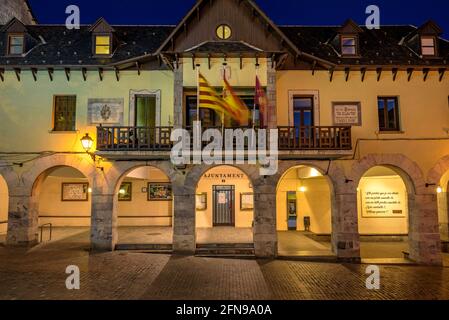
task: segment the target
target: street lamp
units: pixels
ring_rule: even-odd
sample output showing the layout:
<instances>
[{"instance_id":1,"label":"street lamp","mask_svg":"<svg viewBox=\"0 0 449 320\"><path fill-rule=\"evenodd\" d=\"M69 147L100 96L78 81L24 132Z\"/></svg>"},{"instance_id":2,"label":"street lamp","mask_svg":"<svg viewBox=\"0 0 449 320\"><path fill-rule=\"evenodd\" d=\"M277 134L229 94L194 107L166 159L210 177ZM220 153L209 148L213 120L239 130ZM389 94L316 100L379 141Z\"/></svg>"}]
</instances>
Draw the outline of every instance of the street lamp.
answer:
<instances>
[{"instance_id":1,"label":"street lamp","mask_svg":"<svg viewBox=\"0 0 449 320\"><path fill-rule=\"evenodd\" d=\"M93 140L89 135L87 132L86 134L81 140L82 145L84 149L87 153L89 153L93 145Z\"/></svg>"}]
</instances>

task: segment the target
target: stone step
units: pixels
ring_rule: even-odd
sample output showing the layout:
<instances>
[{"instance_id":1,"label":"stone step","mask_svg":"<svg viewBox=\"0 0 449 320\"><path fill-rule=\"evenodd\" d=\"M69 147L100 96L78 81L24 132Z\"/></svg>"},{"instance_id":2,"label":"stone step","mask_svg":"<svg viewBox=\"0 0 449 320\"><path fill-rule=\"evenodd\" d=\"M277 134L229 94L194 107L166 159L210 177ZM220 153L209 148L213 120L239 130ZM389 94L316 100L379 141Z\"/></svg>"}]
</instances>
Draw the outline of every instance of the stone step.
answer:
<instances>
[{"instance_id":1,"label":"stone step","mask_svg":"<svg viewBox=\"0 0 449 320\"><path fill-rule=\"evenodd\" d=\"M278 254L278 260L291 260L295 261L314 262L320 262L333 263L338 262L337 256L331 252L321 251L309 251L287 252L283 252L281 250Z\"/></svg>"},{"instance_id":2,"label":"stone step","mask_svg":"<svg viewBox=\"0 0 449 320\"><path fill-rule=\"evenodd\" d=\"M197 244L197 249L205 249L224 248L245 248L254 249L254 244L252 243L209 243L207 244Z\"/></svg>"},{"instance_id":3,"label":"stone step","mask_svg":"<svg viewBox=\"0 0 449 320\"><path fill-rule=\"evenodd\" d=\"M236 258L249 257L253 258L255 256L254 243L211 243L209 244L197 244L196 256L207 257L234 257Z\"/></svg>"},{"instance_id":4,"label":"stone step","mask_svg":"<svg viewBox=\"0 0 449 320\"><path fill-rule=\"evenodd\" d=\"M196 257L207 258L214 258L233 259L245 259L252 260L256 258L254 254L197 254L199 253L195 254Z\"/></svg>"},{"instance_id":5,"label":"stone step","mask_svg":"<svg viewBox=\"0 0 449 320\"><path fill-rule=\"evenodd\" d=\"M173 248L173 244L118 244L115 246L115 250L122 251L137 251L156 252L172 252Z\"/></svg>"},{"instance_id":6,"label":"stone step","mask_svg":"<svg viewBox=\"0 0 449 320\"><path fill-rule=\"evenodd\" d=\"M247 255L254 255L254 249L248 248L221 248L211 249L204 248L200 249L196 249L196 255Z\"/></svg>"}]
</instances>

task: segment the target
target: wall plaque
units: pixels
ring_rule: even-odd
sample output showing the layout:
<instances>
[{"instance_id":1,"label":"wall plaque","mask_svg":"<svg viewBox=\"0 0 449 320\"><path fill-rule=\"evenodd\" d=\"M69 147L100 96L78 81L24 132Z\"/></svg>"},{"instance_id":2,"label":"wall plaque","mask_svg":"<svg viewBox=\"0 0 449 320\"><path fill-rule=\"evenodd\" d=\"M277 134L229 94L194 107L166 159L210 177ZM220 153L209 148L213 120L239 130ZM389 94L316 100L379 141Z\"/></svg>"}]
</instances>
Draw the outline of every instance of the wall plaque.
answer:
<instances>
[{"instance_id":1,"label":"wall plaque","mask_svg":"<svg viewBox=\"0 0 449 320\"><path fill-rule=\"evenodd\" d=\"M62 186L61 199L63 202L68 201L88 201L89 185L88 183L62 183Z\"/></svg>"},{"instance_id":2,"label":"wall plaque","mask_svg":"<svg viewBox=\"0 0 449 320\"><path fill-rule=\"evenodd\" d=\"M333 122L335 126L343 125L344 126L362 126L361 109L361 102L332 102L333 116Z\"/></svg>"},{"instance_id":3,"label":"wall plaque","mask_svg":"<svg viewBox=\"0 0 449 320\"><path fill-rule=\"evenodd\" d=\"M384 190L361 190L362 212L362 217L367 218L404 218L406 215L406 196L404 192Z\"/></svg>"},{"instance_id":4,"label":"wall plaque","mask_svg":"<svg viewBox=\"0 0 449 320\"><path fill-rule=\"evenodd\" d=\"M105 125L123 125L124 113L124 98L119 98L117 99L88 99L88 125L96 125L100 124Z\"/></svg>"}]
</instances>

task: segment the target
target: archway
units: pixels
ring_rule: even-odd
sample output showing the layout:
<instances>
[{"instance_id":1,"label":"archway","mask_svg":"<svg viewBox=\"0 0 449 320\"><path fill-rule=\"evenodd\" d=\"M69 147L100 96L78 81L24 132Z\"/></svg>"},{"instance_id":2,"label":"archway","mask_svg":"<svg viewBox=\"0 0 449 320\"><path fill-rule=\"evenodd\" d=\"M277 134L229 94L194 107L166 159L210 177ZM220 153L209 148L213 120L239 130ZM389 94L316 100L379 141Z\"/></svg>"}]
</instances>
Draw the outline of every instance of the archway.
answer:
<instances>
[{"instance_id":1,"label":"archway","mask_svg":"<svg viewBox=\"0 0 449 320\"><path fill-rule=\"evenodd\" d=\"M117 218L118 234L118 242L115 248L121 250L136 249L155 250L159 251L172 249L173 230L173 201L174 197L171 182L168 176L159 168L152 166L141 166L129 169L119 179L115 189L114 208L113 216Z\"/></svg>"},{"instance_id":2,"label":"archway","mask_svg":"<svg viewBox=\"0 0 449 320\"><path fill-rule=\"evenodd\" d=\"M439 231L441 239L442 247L442 251L447 254L449 251L449 199L448 195L449 189L449 170L441 176L440 183L436 187L438 206L438 219Z\"/></svg>"},{"instance_id":3,"label":"archway","mask_svg":"<svg viewBox=\"0 0 449 320\"><path fill-rule=\"evenodd\" d=\"M32 192L33 197L36 201L38 224L38 241L41 242L55 241L69 243L77 243L90 244L91 208L91 199L92 187L87 177L77 169L67 166L58 166L48 169L38 177L34 184Z\"/></svg>"},{"instance_id":4,"label":"archway","mask_svg":"<svg viewBox=\"0 0 449 320\"><path fill-rule=\"evenodd\" d=\"M414 198L413 184L408 176L396 167L380 165L373 167L366 171L360 180L358 186L357 191L358 225L360 237L361 259L403 259L405 253L409 252L409 243L408 239L409 231L409 208L413 206L408 202Z\"/></svg>"},{"instance_id":5,"label":"archway","mask_svg":"<svg viewBox=\"0 0 449 320\"><path fill-rule=\"evenodd\" d=\"M311 166L303 165L298 165L287 170L279 180L277 187L276 200L276 224L278 235L278 252L279 256L333 256L332 251L331 239L332 227L332 218L335 213L332 181L318 169Z\"/></svg>"},{"instance_id":6,"label":"archway","mask_svg":"<svg viewBox=\"0 0 449 320\"><path fill-rule=\"evenodd\" d=\"M0 175L0 243L5 243L8 225L8 203L9 199L8 192L8 187L5 179Z\"/></svg>"},{"instance_id":7,"label":"archway","mask_svg":"<svg viewBox=\"0 0 449 320\"><path fill-rule=\"evenodd\" d=\"M211 245L225 245L229 246L232 244L240 246L240 249L253 249L254 202L254 192L252 182L246 173L240 169L236 167L225 165L221 165L212 168L203 173L197 184L195 197L196 213L195 219L196 227L196 241L198 249L206 249Z\"/></svg>"}]
</instances>

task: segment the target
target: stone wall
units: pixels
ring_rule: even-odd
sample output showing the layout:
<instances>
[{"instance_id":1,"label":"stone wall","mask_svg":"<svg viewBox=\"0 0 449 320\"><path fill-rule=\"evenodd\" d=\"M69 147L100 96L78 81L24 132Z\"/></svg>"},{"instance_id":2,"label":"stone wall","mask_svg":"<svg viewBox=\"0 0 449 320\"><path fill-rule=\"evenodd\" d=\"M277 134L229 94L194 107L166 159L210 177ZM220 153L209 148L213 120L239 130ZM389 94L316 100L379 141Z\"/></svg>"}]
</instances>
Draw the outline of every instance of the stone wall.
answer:
<instances>
[{"instance_id":1,"label":"stone wall","mask_svg":"<svg viewBox=\"0 0 449 320\"><path fill-rule=\"evenodd\" d=\"M21 21L26 25L35 24L35 20L31 12L31 8L28 5L28 1L22 0L0 0L0 25L6 24L8 22L14 17L15 17Z\"/></svg>"}]
</instances>

